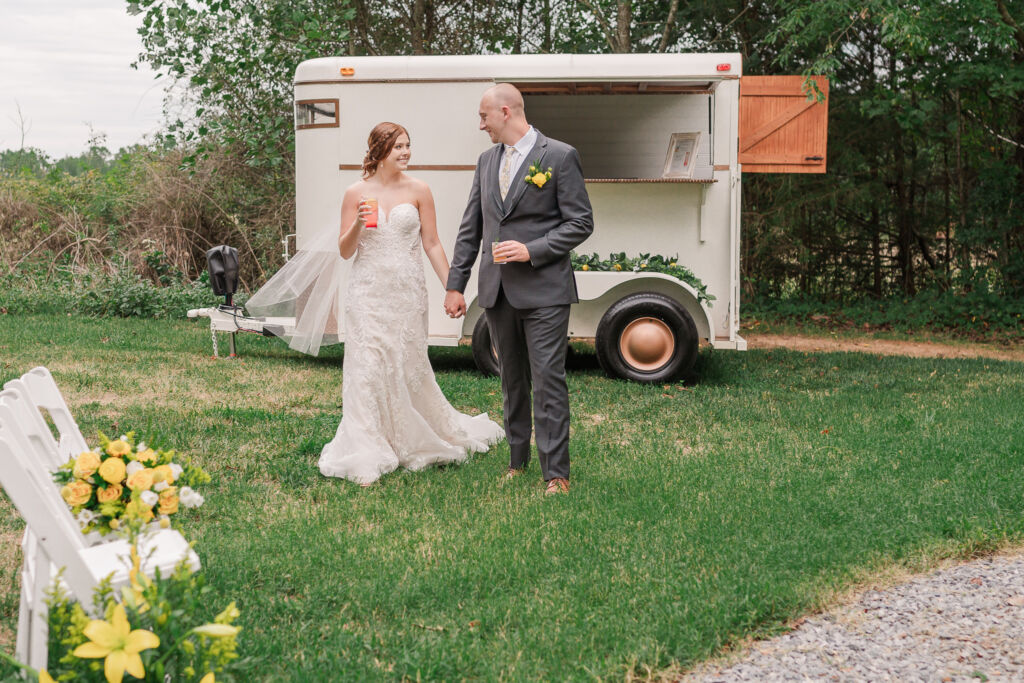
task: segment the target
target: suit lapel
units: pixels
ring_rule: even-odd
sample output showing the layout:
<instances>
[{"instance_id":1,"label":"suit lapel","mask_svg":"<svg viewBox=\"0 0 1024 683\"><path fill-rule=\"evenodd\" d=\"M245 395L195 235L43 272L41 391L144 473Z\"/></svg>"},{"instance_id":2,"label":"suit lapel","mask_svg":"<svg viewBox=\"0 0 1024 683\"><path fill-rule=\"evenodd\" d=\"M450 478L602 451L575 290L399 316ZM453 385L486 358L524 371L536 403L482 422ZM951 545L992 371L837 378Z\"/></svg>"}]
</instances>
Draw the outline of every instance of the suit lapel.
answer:
<instances>
[{"instance_id":1,"label":"suit lapel","mask_svg":"<svg viewBox=\"0 0 1024 683\"><path fill-rule=\"evenodd\" d=\"M537 130L537 138L534 145L520 167L516 177L512 178L512 183L503 205L502 218L507 218L516 207L530 183L525 182L524 178L531 164L536 162L539 168L543 168L543 162L547 146L547 139Z\"/></svg>"},{"instance_id":2,"label":"suit lapel","mask_svg":"<svg viewBox=\"0 0 1024 683\"><path fill-rule=\"evenodd\" d=\"M486 170L490 180L489 184L491 191L490 193L496 206L497 212L500 215L504 214L503 201L500 194L500 169L504 147L503 143L499 143L496 147L492 148L492 158L489 162Z\"/></svg>"}]
</instances>

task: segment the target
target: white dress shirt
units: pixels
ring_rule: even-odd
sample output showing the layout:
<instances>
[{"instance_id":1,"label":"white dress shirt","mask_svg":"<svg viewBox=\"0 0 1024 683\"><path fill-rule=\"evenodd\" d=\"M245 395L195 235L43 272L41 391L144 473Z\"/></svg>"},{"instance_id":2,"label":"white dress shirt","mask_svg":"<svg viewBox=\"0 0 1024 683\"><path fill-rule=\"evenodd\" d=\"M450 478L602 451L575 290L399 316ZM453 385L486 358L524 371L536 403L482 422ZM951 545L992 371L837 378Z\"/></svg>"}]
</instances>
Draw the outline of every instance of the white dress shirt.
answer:
<instances>
[{"instance_id":1,"label":"white dress shirt","mask_svg":"<svg viewBox=\"0 0 1024 683\"><path fill-rule=\"evenodd\" d=\"M537 132L531 124L528 130L521 139L512 146L514 150L513 155L511 174L512 183L509 192L515 186L516 178L520 176L520 171L527 156L530 152L535 144L537 139ZM503 152L507 151L509 146L505 145Z\"/></svg>"}]
</instances>

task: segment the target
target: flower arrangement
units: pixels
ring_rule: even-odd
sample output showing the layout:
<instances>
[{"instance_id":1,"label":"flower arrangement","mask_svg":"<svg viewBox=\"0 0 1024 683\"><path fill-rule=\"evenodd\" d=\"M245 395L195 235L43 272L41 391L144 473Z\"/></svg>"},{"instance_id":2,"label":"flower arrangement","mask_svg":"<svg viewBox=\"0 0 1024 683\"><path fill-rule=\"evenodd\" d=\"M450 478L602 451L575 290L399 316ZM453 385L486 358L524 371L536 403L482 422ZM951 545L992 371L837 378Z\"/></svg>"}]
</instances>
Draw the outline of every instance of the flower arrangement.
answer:
<instances>
[{"instance_id":1,"label":"flower arrangement","mask_svg":"<svg viewBox=\"0 0 1024 683\"><path fill-rule=\"evenodd\" d=\"M133 546L133 567L130 586L123 588L122 602L115 601L109 584L101 584L93 597L94 604L102 607L103 619L90 619L80 603L72 600L56 584L48 599L50 644L48 668L37 672L1 652L0 658L43 683L70 681L121 683L126 672L133 678L160 683L167 680L215 683L216 675L223 673L230 678L245 667L245 660L238 660L236 637L241 629L232 623L241 615L233 601L210 622L199 616L208 610L209 591L201 574L192 574L184 561L168 578L149 579L138 570L138 554Z\"/></svg>"},{"instance_id":2,"label":"flower arrangement","mask_svg":"<svg viewBox=\"0 0 1024 683\"><path fill-rule=\"evenodd\" d=\"M635 257L627 257L624 252L610 254L607 259L601 259L598 254L582 255L572 252L570 256L573 269L580 271L605 271L658 272L670 275L692 286L697 292L698 302L707 302L709 308L716 297L707 292L707 286L688 268L678 263L678 255L670 258L661 255L641 254Z\"/></svg>"},{"instance_id":3,"label":"flower arrangement","mask_svg":"<svg viewBox=\"0 0 1024 683\"><path fill-rule=\"evenodd\" d=\"M187 463L181 464L175 450L154 449L141 442L136 443L134 431L113 440L99 431L100 446L91 451L86 451L71 459L54 473L55 481L62 486L61 495L82 527L83 533L97 532L103 535L121 528L140 529L148 523L164 528L171 526L170 518L182 507L193 508L201 506L205 499L193 488L210 481L209 475L200 468Z\"/></svg>"},{"instance_id":4,"label":"flower arrangement","mask_svg":"<svg viewBox=\"0 0 1024 683\"><path fill-rule=\"evenodd\" d=\"M532 162L528 169L528 173L523 180L529 184L532 184L541 189L552 176L552 168L548 167L546 171L542 171L539 166L539 160Z\"/></svg>"}]
</instances>

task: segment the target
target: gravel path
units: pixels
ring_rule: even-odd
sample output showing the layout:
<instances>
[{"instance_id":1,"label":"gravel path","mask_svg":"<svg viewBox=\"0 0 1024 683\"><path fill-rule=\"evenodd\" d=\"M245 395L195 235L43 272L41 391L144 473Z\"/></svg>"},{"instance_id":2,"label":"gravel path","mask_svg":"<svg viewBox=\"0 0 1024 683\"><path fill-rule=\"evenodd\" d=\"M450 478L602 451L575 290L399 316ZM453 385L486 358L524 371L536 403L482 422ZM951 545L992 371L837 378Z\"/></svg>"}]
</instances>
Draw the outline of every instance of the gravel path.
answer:
<instances>
[{"instance_id":1,"label":"gravel path","mask_svg":"<svg viewBox=\"0 0 1024 683\"><path fill-rule=\"evenodd\" d=\"M770 640L757 642L729 661L707 663L683 677L683 681L729 682L826 680L831 681L1024 681L1024 552L1019 550L939 570L883 590L867 590L853 602L804 620L794 631Z\"/></svg>"}]
</instances>

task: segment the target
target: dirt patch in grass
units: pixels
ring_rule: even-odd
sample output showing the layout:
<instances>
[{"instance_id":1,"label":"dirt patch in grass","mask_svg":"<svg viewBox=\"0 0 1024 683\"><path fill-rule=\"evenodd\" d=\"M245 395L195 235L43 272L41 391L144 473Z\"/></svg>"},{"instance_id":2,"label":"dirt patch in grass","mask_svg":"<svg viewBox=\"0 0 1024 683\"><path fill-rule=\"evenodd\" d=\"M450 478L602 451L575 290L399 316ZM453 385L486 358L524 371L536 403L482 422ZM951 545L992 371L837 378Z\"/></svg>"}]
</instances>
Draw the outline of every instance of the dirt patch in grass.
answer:
<instances>
[{"instance_id":1,"label":"dirt patch in grass","mask_svg":"<svg viewBox=\"0 0 1024 683\"><path fill-rule=\"evenodd\" d=\"M0 604L4 605L5 612L8 607L14 610L10 619L0 619L0 650L7 652L13 652L15 643L16 634L11 626L17 624L17 611L19 602L18 593L20 589L19 570L22 562L21 543L22 531L0 531Z\"/></svg>"},{"instance_id":2,"label":"dirt patch in grass","mask_svg":"<svg viewBox=\"0 0 1024 683\"><path fill-rule=\"evenodd\" d=\"M986 358L1009 361L1024 362L1024 344L1007 347L977 343L949 344L937 342L864 338L825 337L785 334L745 334L749 349L763 349L782 348L805 352L856 352L926 358Z\"/></svg>"}]
</instances>

